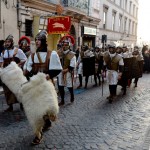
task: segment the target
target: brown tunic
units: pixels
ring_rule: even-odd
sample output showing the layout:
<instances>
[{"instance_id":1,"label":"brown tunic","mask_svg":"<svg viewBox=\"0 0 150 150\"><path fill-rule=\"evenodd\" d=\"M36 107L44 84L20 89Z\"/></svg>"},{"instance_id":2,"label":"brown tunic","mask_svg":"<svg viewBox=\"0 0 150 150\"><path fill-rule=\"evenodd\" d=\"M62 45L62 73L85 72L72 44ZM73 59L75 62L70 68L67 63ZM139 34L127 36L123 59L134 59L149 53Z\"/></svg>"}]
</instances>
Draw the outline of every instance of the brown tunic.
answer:
<instances>
[{"instance_id":1,"label":"brown tunic","mask_svg":"<svg viewBox=\"0 0 150 150\"><path fill-rule=\"evenodd\" d=\"M39 63L34 63L34 54L32 54L32 57L31 55L33 63L32 69L32 73L35 74L37 74L39 72L47 73L48 71L49 63L50 59L51 51L48 51L47 54L45 62L43 63L41 60L39 53L37 53L38 59L39 59Z\"/></svg>"}]
</instances>

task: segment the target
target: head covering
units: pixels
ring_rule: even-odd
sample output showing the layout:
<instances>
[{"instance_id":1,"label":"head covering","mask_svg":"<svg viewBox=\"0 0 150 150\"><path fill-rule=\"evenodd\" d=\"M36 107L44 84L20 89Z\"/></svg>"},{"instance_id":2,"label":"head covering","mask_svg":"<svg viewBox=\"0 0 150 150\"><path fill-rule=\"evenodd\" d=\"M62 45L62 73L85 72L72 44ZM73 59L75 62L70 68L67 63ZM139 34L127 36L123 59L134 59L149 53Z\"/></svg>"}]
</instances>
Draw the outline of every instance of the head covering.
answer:
<instances>
[{"instance_id":1,"label":"head covering","mask_svg":"<svg viewBox=\"0 0 150 150\"><path fill-rule=\"evenodd\" d=\"M9 36L5 39L8 40L9 40L13 42L14 38L13 35L9 34L11 35L7 35Z\"/></svg>"},{"instance_id":2,"label":"head covering","mask_svg":"<svg viewBox=\"0 0 150 150\"><path fill-rule=\"evenodd\" d=\"M67 40L63 40L62 43L63 50L65 50L65 51L69 49L70 49L70 42Z\"/></svg>"},{"instance_id":3,"label":"head covering","mask_svg":"<svg viewBox=\"0 0 150 150\"><path fill-rule=\"evenodd\" d=\"M62 40L62 45L70 46L70 42L68 40L64 40L63 42Z\"/></svg>"},{"instance_id":4,"label":"head covering","mask_svg":"<svg viewBox=\"0 0 150 150\"><path fill-rule=\"evenodd\" d=\"M96 45L95 50L97 48L98 49L101 47L97 46Z\"/></svg>"},{"instance_id":5,"label":"head covering","mask_svg":"<svg viewBox=\"0 0 150 150\"><path fill-rule=\"evenodd\" d=\"M19 45L23 44L24 46L24 44L29 45L30 45L30 39L28 37L24 36L23 36L19 39L18 44Z\"/></svg>"},{"instance_id":6,"label":"head covering","mask_svg":"<svg viewBox=\"0 0 150 150\"><path fill-rule=\"evenodd\" d=\"M113 45L108 45L108 48L115 48L115 46Z\"/></svg>"},{"instance_id":7,"label":"head covering","mask_svg":"<svg viewBox=\"0 0 150 150\"><path fill-rule=\"evenodd\" d=\"M41 30L36 36L35 38L42 39L40 40L45 39L46 39L48 34L47 35L47 31L45 30Z\"/></svg>"},{"instance_id":8,"label":"head covering","mask_svg":"<svg viewBox=\"0 0 150 150\"><path fill-rule=\"evenodd\" d=\"M132 55L139 55L139 51L138 50L134 50L132 53Z\"/></svg>"}]
</instances>

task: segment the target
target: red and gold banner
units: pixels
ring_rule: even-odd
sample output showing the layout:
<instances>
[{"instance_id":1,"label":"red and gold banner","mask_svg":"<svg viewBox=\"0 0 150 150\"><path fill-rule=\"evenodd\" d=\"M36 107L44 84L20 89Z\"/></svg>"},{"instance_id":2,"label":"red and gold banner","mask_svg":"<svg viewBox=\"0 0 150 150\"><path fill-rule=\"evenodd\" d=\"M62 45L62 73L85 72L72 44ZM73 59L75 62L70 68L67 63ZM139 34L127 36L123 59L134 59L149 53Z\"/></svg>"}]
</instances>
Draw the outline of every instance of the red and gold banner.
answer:
<instances>
[{"instance_id":1,"label":"red and gold banner","mask_svg":"<svg viewBox=\"0 0 150 150\"><path fill-rule=\"evenodd\" d=\"M56 34L69 33L71 25L71 18L68 16L58 16L60 17L56 17L48 18L48 33L51 34Z\"/></svg>"}]
</instances>

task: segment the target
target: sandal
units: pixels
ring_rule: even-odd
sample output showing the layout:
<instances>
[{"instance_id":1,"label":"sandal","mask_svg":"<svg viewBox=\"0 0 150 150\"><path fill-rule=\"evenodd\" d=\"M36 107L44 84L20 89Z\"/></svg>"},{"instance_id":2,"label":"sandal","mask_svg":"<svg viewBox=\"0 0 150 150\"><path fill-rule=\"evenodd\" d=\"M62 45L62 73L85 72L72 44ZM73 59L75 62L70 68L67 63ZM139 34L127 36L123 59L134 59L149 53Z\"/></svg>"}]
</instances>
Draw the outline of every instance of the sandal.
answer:
<instances>
[{"instance_id":1,"label":"sandal","mask_svg":"<svg viewBox=\"0 0 150 150\"><path fill-rule=\"evenodd\" d=\"M41 138L40 139L36 136L32 142L32 145L36 145L40 144L43 138L41 134Z\"/></svg>"}]
</instances>

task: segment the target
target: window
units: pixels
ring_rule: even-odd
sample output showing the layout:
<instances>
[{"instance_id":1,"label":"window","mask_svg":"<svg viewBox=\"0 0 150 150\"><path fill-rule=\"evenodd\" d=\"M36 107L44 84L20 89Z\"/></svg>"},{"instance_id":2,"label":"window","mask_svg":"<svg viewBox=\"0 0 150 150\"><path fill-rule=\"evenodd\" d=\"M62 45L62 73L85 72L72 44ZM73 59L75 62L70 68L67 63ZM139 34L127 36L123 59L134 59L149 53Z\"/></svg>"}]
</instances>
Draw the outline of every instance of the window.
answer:
<instances>
[{"instance_id":1,"label":"window","mask_svg":"<svg viewBox=\"0 0 150 150\"><path fill-rule=\"evenodd\" d=\"M127 20L127 18L125 18L124 21L124 33L126 33Z\"/></svg>"},{"instance_id":2,"label":"window","mask_svg":"<svg viewBox=\"0 0 150 150\"><path fill-rule=\"evenodd\" d=\"M121 33L122 29L122 15L120 15L119 18L119 30Z\"/></svg>"},{"instance_id":3,"label":"window","mask_svg":"<svg viewBox=\"0 0 150 150\"><path fill-rule=\"evenodd\" d=\"M132 22L132 33L134 36L134 22Z\"/></svg>"},{"instance_id":4,"label":"window","mask_svg":"<svg viewBox=\"0 0 150 150\"><path fill-rule=\"evenodd\" d=\"M130 1L129 10L130 15L131 14L132 2L133 1Z\"/></svg>"},{"instance_id":5,"label":"window","mask_svg":"<svg viewBox=\"0 0 150 150\"><path fill-rule=\"evenodd\" d=\"M133 16L135 16L135 5L133 5Z\"/></svg>"},{"instance_id":6,"label":"window","mask_svg":"<svg viewBox=\"0 0 150 150\"><path fill-rule=\"evenodd\" d=\"M138 16L138 8L136 8L136 19Z\"/></svg>"},{"instance_id":7,"label":"window","mask_svg":"<svg viewBox=\"0 0 150 150\"><path fill-rule=\"evenodd\" d=\"M127 10L127 0L125 0L125 10Z\"/></svg>"},{"instance_id":8,"label":"window","mask_svg":"<svg viewBox=\"0 0 150 150\"><path fill-rule=\"evenodd\" d=\"M112 15L112 31L115 31L115 22L116 12L113 12Z\"/></svg>"},{"instance_id":9,"label":"window","mask_svg":"<svg viewBox=\"0 0 150 150\"><path fill-rule=\"evenodd\" d=\"M131 20L129 20L128 33L129 34L130 34L131 26Z\"/></svg>"},{"instance_id":10,"label":"window","mask_svg":"<svg viewBox=\"0 0 150 150\"><path fill-rule=\"evenodd\" d=\"M119 4L122 9L122 0L120 0L120 4Z\"/></svg>"},{"instance_id":11,"label":"window","mask_svg":"<svg viewBox=\"0 0 150 150\"><path fill-rule=\"evenodd\" d=\"M107 27L107 17L108 7L104 6L103 9L103 29L106 29Z\"/></svg>"},{"instance_id":12,"label":"window","mask_svg":"<svg viewBox=\"0 0 150 150\"><path fill-rule=\"evenodd\" d=\"M27 36L31 36L32 37L33 36L32 31L32 25L33 21L31 20L27 20L26 18L25 23L25 35Z\"/></svg>"},{"instance_id":13,"label":"window","mask_svg":"<svg viewBox=\"0 0 150 150\"><path fill-rule=\"evenodd\" d=\"M137 23L135 23L135 35L137 35Z\"/></svg>"},{"instance_id":14,"label":"window","mask_svg":"<svg viewBox=\"0 0 150 150\"><path fill-rule=\"evenodd\" d=\"M106 22L107 16L107 12L103 12L103 28L106 29Z\"/></svg>"}]
</instances>

